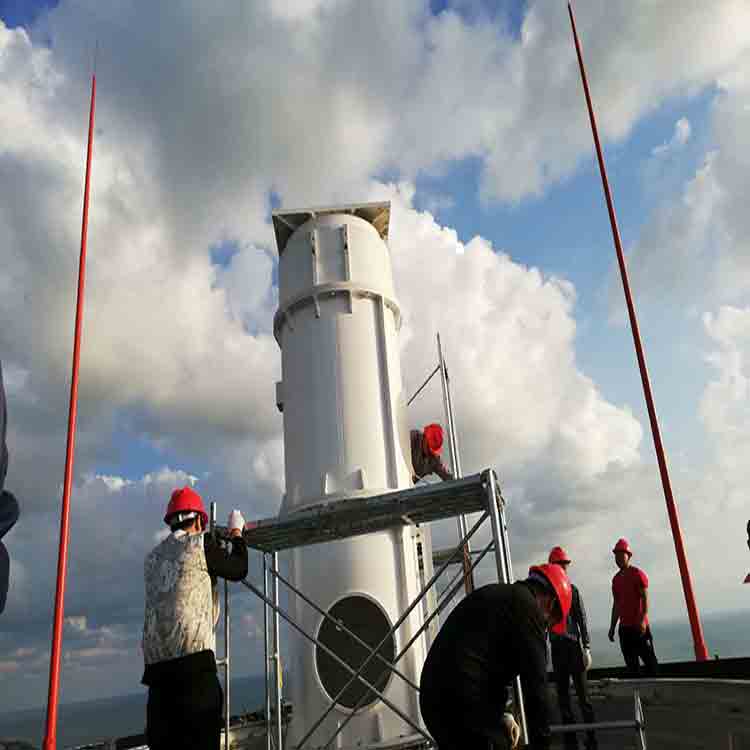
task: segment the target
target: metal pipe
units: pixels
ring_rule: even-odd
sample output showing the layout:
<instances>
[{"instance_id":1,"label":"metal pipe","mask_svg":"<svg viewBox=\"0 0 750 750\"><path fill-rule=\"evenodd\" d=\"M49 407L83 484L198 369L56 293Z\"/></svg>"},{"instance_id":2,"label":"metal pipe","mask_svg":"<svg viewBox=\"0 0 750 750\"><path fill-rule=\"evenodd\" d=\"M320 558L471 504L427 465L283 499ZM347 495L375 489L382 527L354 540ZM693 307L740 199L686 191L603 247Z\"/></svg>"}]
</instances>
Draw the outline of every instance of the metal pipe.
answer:
<instances>
[{"instance_id":1,"label":"metal pipe","mask_svg":"<svg viewBox=\"0 0 750 750\"><path fill-rule=\"evenodd\" d=\"M410 647L427 628L433 619L438 616L449 603L462 584L462 580L454 584L452 591L450 588L446 589L449 594L443 594L436 605L435 609L412 637L396 656L393 663L397 663ZM472 570L477 567L488 552L493 549L494 543L490 542L471 564Z\"/></svg>"},{"instance_id":2,"label":"metal pipe","mask_svg":"<svg viewBox=\"0 0 750 750\"><path fill-rule=\"evenodd\" d=\"M359 644L370 650L372 645L362 639L355 633L345 626L341 621L334 618L323 610L301 591L293 585L280 573L273 574L297 596L306 603L326 620L334 624L336 628L347 634ZM418 691L418 686L413 683L409 678L400 671L394 667L394 665L378 653L375 657L388 668L413 688Z\"/></svg>"},{"instance_id":3,"label":"metal pipe","mask_svg":"<svg viewBox=\"0 0 750 750\"><path fill-rule=\"evenodd\" d=\"M463 584L463 581L457 581L454 586L447 589L448 595L443 594L435 609L406 644L402 648L394 659L394 664L398 662L404 655L415 641L425 632L434 618L437 617L453 598ZM361 697L355 706L344 720L339 722L337 729L329 740L325 743L324 748L329 747L354 716L356 712L363 702ZM492 541L482 552L472 564L472 570L478 565L489 550L493 547ZM380 679L385 672L381 672L376 679L376 681ZM455 576L454 581L459 577Z\"/></svg>"},{"instance_id":4,"label":"metal pipe","mask_svg":"<svg viewBox=\"0 0 750 750\"><path fill-rule=\"evenodd\" d=\"M499 580L505 583L512 583L513 575L510 560L507 535L504 528L504 521L499 508L495 473L491 469L487 474L488 499L493 537L495 542L495 554ZM529 744L529 735L520 676L516 676L513 681L513 687L516 707L519 713L522 746Z\"/></svg>"},{"instance_id":5,"label":"metal pipe","mask_svg":"<svg viewBox=\"0 0 750 750\"><path fill-rule=\"evenodd\" d=\"M230 622L229 599L229 583L225 578L224 583L224 603L225 601L224 622L225 654L224 664L225 678L225 750L229 750L230 746L230 740L229 736L230 730Z\"/></svg>"},{"instance_id":6,"label":"metal pipe","mask_svg":"<svg viewBox=\"0 0 750 750\"><path fill-rule=\"evenodd\" d=\"M573 724L550 725L550 732L553 734L563 734L571 732L628 729L639 729L642 723L632 720L626 720Z\"/></svg>"},{"instance_id":7,"label":"metal pipe","mask_svg":"<svg viewBox=\"0 0 750 750\"><path fill-rule=\"evenodd\" d=\"M578 36L572 6L569 1L568 8L579 66L610 222L631 328L660 474L683 587L684 595L692 633L696 661L708 660L708 653L704 638L697 605L695 598L680 526L676 503L673 496L666 459L646 365L645 355L640 336L638 324L627 272L613 200L607 176L606 169L584 65L582 49Z\"/></svg>"},{"instance_id":8,"label":"metal pipe","mask_svg":"<svg viewBox=\"0 0 750 750\"><path fill-rule=\"evenodd\" d=\"M299 741L298 746L302 747L304 743L322 723L335 706L341 697L360 676L373 657L373 653L378 653L381 648L407 618L413 610L421 601L424 595L448 566L453 558L457 556L459 550L477 530L487 517L487 512L484 512L467 536L460 541L454 553L440 568L432 577L383 638L372 650L371 654L364 660L356 672L337 694L327 709L303 738Z\"/></svg>"},{"instance_id":9,"label":"metal pipe","mask_svg":"<svg viewBox=\"0 0 750 750\"><path fill-rule=\"evenodd\" d=\"M447 371L442 350L440 335L438 332L437 340L438 355L445 414L449 439L448 441L452 467L455 478L461 478L462 473L455 432ZM465 577L464 582L465 590L468 595L474 588L474 581L469 571L471 554L470 548L468 544L463 547L462 563ZM460 513L457 517L457 526L459 539L465 537L467 528L466 516Z\"/></svg>"},{"instance_id":10,"label":"metal pipe","mask_svg":"<svg viewBox=\"0 0 750 750\"><path fill-rule=\"evenodd\" d=\"M282 669L280 655L279 588L278 583L278 579L273 579L272 585L274 609L273 620L273 647L275 666L275 682L276 724L277 746L278 750L282 750L283 746L282 725ZM272 573L278 570L278 552L273 552L271 569Z\"/></svg>"},{"instance_id":11,"label":"metal pipe","mask_svg":"<svg viewBox=\"0 0 750 750\"><path fill-rule=\"evenodd\" d=\"M307 633L304 629L294 621L292 617L281 608L272 602L267 602L276 616L280 616L308 640L322 649L343 668L348 672L353 675L371 691L377 695L383 702L387 706L428 740L432 741L430 737L404 713L388 699L373 685L360 675L355 675L355 670L327 646L316 638ZM245 579L240 582L262 599L267 600L259 589ZM297 748L302 748L307 736L297 744ZM278 586L278 579L275 584Z\"/></svg>"},{"instance_id":12,"label":"metal pipe","mask_svg":"<svg viewBox=\"0 0 750 750\"><path fill-rule=\"evenodd\" d=\"M95 112L96 79L95 72L92 77L86 163L80 250L72 367L62 505L60 528L53 633L51 652L45 737L43 745L44 750L55 750L59 693L60 669L68 547L70 524L70 502L75 451L75 441L81 338L84 303L88 216Z\"/></svg>"},{"instance_id":13,"label":"metal pipe","mask_svg":"<svg viewBox=\"0 0 750 750\"><path fill-rule=\"evenodd\" d=\"M435 368L423 383L411 397L407 402L407 406L411 405L411 404L419 394L427 385L438 371L440 369L440 365L435 367Z\"/></svg>"},{"instance_id":14,"label":"metal pipe","mask_svg":"<svg viewBox=\"0 0 750 750\"><path fill-rule=\"evenodd\" d=\"M268 642L269 632L269 618L268 607L265 600L268 598L268 567L267 554L262 551L263 588L264 598L263 606L264 622L264 664L265 686L265 713L266 735L266 750L271 750L271 703L269 666L269 646Z\"/></svg>"}]
</instances>

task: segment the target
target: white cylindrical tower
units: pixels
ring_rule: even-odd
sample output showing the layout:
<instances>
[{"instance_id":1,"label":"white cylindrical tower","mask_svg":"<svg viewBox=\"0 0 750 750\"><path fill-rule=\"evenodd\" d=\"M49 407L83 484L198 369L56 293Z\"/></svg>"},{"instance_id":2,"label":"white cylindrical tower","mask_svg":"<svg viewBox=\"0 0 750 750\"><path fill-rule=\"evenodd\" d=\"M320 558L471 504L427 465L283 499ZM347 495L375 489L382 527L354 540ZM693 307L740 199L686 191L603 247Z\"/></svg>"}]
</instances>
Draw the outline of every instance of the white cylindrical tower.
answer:
<instances>
[{"instance_id":1,"label":"white cylindrical tower","mask_svg":"<svg viewBox=\"0 0 750 750\"><path fill-rule=\"evenodd\" d=\"M275 335L282 351L282 382L277 384L277 403L284 415L286 493L279 515L291 514L309 506L343 498L364 497L410 486L412 475L405 400L402 390L398 338L400 314L394 291L389 252L386 244L391 204L373 203L320 209L274 212L273 219L279 253L279 306L274 323ZM418 528L406 528L292 550L289 571L293 584L370 644L378 644L421 588L417 547ZM290 645L289 694L295 708L287 745L293 748L350 678L347 673L319 648L296 636ZM342 732L336 747L354 747L413 734L413 730L360 682L348 690L309 742L310 746L326 741L365 693L368 699ZM292 594L290 607L297 621L356 669L364 659L365 650ZM419 717L417 697L400 678L382 673L383 665L373 659L363 674L415 723ZM379 652L390 660L420 626L424 615L420 606ZM427 647L421 638L399 663L399 669L417 683Z\"/></svg>"}]
</instances>

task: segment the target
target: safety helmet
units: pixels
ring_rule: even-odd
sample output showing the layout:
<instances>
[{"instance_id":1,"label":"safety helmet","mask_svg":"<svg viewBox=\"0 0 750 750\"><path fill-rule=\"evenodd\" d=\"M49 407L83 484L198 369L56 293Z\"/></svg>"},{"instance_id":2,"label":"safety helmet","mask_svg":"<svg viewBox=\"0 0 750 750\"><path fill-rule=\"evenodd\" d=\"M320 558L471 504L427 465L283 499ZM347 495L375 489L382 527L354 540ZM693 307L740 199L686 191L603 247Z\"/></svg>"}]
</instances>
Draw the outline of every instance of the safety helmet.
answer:
<instances>
[{"instance_id":1,"label":"safety helmet","mask_svg":"<svg viewBox=\"0 0 750 750\"><path fill-rule=\"evenodd\" d=\"M623 538L620 538L615 545L612 551L614 553L620 552L624 552L632 557L633 553L631 549L627 539Z\"/></svg>"},{"instance_id":2,"label":"safety helmet","mask_svg":"<svg viewBox=\"0 0 750 750\"><path fill-rule=\"evenodd\" d=\"M175 514L182 513L196 513L201 517L204 529L208 523L208 517L205 511L201 496L190 487L186 486L174 490L171 496L164 518L165 523L169 524Z\"/></svg>"},{"instance_id":3,"label":"safety helmet","mask_svg":"<svg viewBox=\"0 0 750 750\"><path fill-rule=\"evenodd\" d=\"M566 631L566 621L572 605L572 587L566 572L561 566L554 564L543 564L534 566L529 569L529 578L537 581L541 578L554 593L562 615L559 621L550 627L551 632L563 635Z\"/></svg>"},{"instance_id":4,"label":"safety helmet","mask_svg":"<svg viewBox=\"0 0 750 750\"><path fill-rule=\"evenodd\" d=\"M548 561L550 564L557 563L569 563L571 562L570 558L565 550L561 546L556 546L550 551Z\"/></svg>"},{"instance_id":5,"label":"safety helmet","mask_svg":"<svg viewBox=\"0 0 750 750\"><path fill-rule=\"evenodd\" d=\"M440 424L433 423L424 427L423 431L425 444L430 453L436 456L440 454L443 444L443 430Z\"/></svg>"}]
</instances>

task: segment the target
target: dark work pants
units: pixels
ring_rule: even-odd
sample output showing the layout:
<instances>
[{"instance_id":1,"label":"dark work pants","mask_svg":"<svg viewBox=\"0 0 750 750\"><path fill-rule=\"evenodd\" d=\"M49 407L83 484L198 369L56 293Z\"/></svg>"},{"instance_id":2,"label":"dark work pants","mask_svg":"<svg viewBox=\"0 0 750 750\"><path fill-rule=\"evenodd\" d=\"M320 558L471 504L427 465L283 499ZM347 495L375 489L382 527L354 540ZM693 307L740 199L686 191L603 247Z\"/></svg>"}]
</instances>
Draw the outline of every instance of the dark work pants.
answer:
<instances>
[{"instance_id":1,"label":"dark work pants","mask_svg":"<svg viewBox=\"0 0 750 750\"><path fill-rule=\"evenodd\" d=\"M595 721L593 708L588 695L587 680L580 643L567 638L554 638L551 645L552 657L558 700L562 724L575 724L575 719L571 703L570 688L570 681L572 677L584 723L591 723ZM564 741L566 749L571 750L578 747L576 732L572 732L564 734ZM593 750L598 746L593 730L586 733L586 750Z\"/></svg>"},{"instance_id":2,"label":"dark work pants","mask_svg":"<svg viewBox=\"0 0 750 750\"><path fill-rule=\"evenodd\" d=\"M436 742L438 750L510 750L510 743L501 724L501 713L497 719L497 726L484 730L474 721L466 721L466 713L457 705L438 703L423 699L420 693L420 709L428 732Z\"/></svg>"},{"instance_id":3,"label":"dark work pants","mask_svg":"<svg viewBox=\"0 0 750 750\"><path fill-rule=\"evenodd\" d=\"M619 626L619 637L622 654L625 660L628 673L630 677L655 677L657 673L657 659L655 654L651 632L648 626L644 634L640 633L640 628L636 626ZM639 659L643 662L644 668L640 668Z\"/></svg>"},{"instance_id":4,"label":"dark work pants","mask_svg":"<svg viewBox=\"0 0 750 750\"><path fill-rule=\"evenodd\" d=\"M161 684L149 687L146 735L150 750L220 750L220 738L222 719L223 692L216 673L206 672L194 675L187 684Z\"/></svg>"}]
</instances>

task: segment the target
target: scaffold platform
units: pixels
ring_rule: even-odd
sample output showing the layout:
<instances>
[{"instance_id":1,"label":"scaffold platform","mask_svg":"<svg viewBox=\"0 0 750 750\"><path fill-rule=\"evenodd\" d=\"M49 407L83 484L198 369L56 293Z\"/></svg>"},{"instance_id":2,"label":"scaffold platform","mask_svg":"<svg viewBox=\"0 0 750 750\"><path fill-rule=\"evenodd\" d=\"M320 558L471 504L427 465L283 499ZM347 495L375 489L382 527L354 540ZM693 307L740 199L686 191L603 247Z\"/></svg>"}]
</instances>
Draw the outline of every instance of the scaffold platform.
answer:
<instances>
[{"instance_id":1,"label":"scaffold platform","mask_svg":"<svg viewBox=\"0 0 750 750\"><path fill-rule=\"evenodd\" d=\"M487 483L490 472L481 472L464 478L410 488L373 496L342 499L321 503L287 515L248 522L242 535L248 547L267 553L303 546L318 544L381 531L398 526L420 524L482 511L487 509Z\"/></svg>"}]
</instances>

